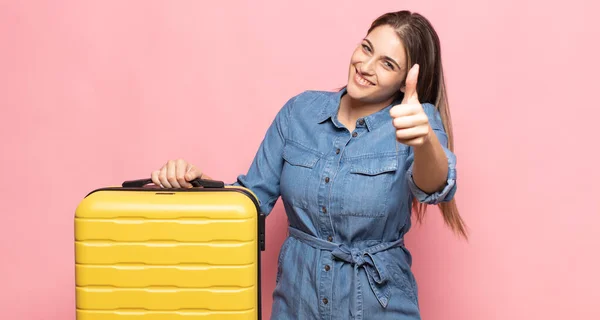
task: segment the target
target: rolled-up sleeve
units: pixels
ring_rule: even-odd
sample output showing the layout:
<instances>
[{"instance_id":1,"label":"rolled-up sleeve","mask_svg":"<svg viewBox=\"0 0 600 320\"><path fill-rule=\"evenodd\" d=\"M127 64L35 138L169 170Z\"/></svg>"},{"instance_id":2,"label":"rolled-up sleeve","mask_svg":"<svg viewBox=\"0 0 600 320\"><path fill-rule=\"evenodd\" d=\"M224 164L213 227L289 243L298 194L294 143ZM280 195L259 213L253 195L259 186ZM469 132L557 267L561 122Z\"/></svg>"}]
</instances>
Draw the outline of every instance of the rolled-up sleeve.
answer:
<instances>
[{"instance_id":1,"label":"rolled-up sleeve","mask_svg":"<svg viewBox=\"0 0 600 320\"><path fill-rule=\"evenodd\" d=\"M438 191L431 193L425 192L418 187L414 181L413 175L414 155L412 151L407 159L408 167L406 175L408 185L413 195L419 202L429 204L437 204L450 201L455 195L457 188L456 155L448 149L448 138L446 133L444 130L440 112L431 104L423 104L423 108L429 119L430 125L442 145L448 160L448 175L445 185Z\"/></svg>"},{"instance_id":2,"label":"rolled-up sleeve","mask_svg":"<svg viewBox=\"0 0 600 320\"><path fill-rule=\"evenodd\" d=\"M261 213L268 215L272 210L276 202L280 195L280 178L283 165L283 159L282 155L288 128L289 120L294 101L296 96L287 102L279 111L268 129L246 174L240 174L235 182L227 185L234 186L240 186L249 189L255 194L259 201Z\"/></svg>"}]
</instances>

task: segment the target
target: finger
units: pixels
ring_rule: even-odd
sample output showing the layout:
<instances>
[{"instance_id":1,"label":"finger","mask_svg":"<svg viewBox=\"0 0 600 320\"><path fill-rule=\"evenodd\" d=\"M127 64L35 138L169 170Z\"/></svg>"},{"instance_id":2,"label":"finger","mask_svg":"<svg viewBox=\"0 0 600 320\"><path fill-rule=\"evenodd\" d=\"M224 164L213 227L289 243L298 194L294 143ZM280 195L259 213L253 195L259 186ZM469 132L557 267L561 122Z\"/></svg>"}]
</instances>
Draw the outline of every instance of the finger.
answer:
<instances>
[{"instance_id":1,"label":"finger","mask_svg":"<svg viewBox=\"0 0 600 320\"><path fill-rule=\"evenodd\" d=\"M412 115L419 113L422 108L420 104L400 104L395 106L390 109L390 114L392 118L394 118Z\"/></svg>"},{"instance_id":2,"label":"finger","mask_svg":"<svg viewBox=\"0 0 600 320\"><path fill-rule=\"evenodd\" d=\"M197 178L201 178L202 174L201 170L198 169L198 168L191 164L188 164L187 171L185 177L186 180L189 181L193 180Z\"/></svg>"},{"instance_id":3,"label":"finger","mask_svg":"<svg viewBox=\"0 0 600 320\"><path fill-rule=\"evenodd\" d=\"M407 103L410 101L418 101L417 86L419 71L419 65L415 64L408 72L405 82L405 92L404 97L402 103Z\"/></svg>"},{"instance_id":4,"label":"finger","mask_svg":"<svg viewBox=\"0 0 600 320\"><path fill-rule=\"evenodd\" d=\"M193 165L188 163L186 167L185 175L184 176L184 180L186 181L186 185L185 186L190 188L194 186L188 181L191 181L201 176L201 174L199 170Z\"/></svg>"},{"instance_id":5,"label":"finger","mask_svg":"<svg viewBox=\"0 0 600 320\"><path fill-rule=\"evenodd\" d=\"M186 181L185 176L188 166L188 165L185 160L179 159L176 163L176 178L178 183L181 187L186 188L190 187L191 185Z\"/></svg>"},{"instance_id":6,"label":"finger","mask_svg":"<svg viewBox=\"0 0 600 320\"><path fill-rule=\"evenodd\" d=\"M160 170L156 170L151 173L151 179L153 183L157 186L160 186L161 184L159 178Z\"/></svg>"},{"instance_id":7,"label":"finger","mask_svg":"<svg viewBox=\"0 0 600 320\"><path fill-rule=\"evenodd\" d=\"M407 128L405 129L401 129L396 131L396 138L399 140L410 140L412 139L426 136L428 133L428 128L425 126L417 126L415 127Z\"/></svg>"},{"instance_id":8,"label":"finger","mask_svg":"<svg viewBox=\"0 0 600 320\"><path fill-rule=\"evenodd\" d=\"M392 122L395 128L399 130L401 129L405 129L423 125L423 124L427 123L427 118L423 119L423 117L420 113L415 115L410 115L399 117L393 118Z\"/></svg>"},{"instance_id":9,"label":"finger","mask_svg":"<svg viewBox=\"0 0 600 320\"><path fill-rule=\"evenodd\" d=\"M167 164L167 179L170 184L173 188L181 188L177 180L176 173L176 162L172 160L168 160L170 161Z\"/></svg>"},{"instance_id":10,"label":"finger","mask_svg":"<svg viewBox=\"0 0 600 320\"><path fill-rule=\"evenodd\" d=\"M399 142L406 145L413 146L419 146L423 144L424 144L425 138L423 137L417 137L419 138L407 139L398 139Z\"/></svg>"},{"instance_id":11,"label":"finger","mask_svg":"<svg viewBox=\"0 0 600 320\"><path fill-rule=\"evenodd\" d=\"M170 188L172 187L170 183L168 182L167 177L167 165L165 165L161 168L159 176L159 181L163 188Z\"/></svg>"}]
</instances>

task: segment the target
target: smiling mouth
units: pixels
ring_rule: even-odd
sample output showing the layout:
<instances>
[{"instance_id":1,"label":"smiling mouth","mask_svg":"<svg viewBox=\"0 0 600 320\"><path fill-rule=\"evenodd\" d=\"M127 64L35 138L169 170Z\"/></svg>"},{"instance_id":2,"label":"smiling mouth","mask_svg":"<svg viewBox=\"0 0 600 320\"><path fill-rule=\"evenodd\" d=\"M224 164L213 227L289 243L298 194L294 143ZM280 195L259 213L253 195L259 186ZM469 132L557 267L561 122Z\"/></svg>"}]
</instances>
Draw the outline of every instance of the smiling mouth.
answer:
<instances>
[{"instance_id":1,"label":"smiling mouth","mask_svg":"<svg viewBox=\"0 0 600 320\"><path fill-rule=\"evenodd\" d=\"M373 86L376 85L372 82L363 77L359 71L355 68L355 81L359 84L363 86Z\"/></svg>"}]
</instances>

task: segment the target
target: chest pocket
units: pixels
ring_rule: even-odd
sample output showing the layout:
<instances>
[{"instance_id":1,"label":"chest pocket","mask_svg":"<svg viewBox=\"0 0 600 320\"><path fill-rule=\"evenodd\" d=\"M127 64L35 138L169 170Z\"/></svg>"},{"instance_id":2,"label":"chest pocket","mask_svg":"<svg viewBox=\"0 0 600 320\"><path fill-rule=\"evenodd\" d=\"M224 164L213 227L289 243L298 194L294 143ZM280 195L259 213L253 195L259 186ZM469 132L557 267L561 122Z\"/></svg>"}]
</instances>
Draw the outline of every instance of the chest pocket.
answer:
<instances>
[{"instance_id":1,"label":"chest pocket","mask_svg":"<svg viewBox=\"0 0 600 320\"><path fill-rule=\"evenodd\" d=\"M388 199L392 196L392 186L396 178L396 174L398 170L398 158L395 153L386 155L365 158L353 159L348 162L349 169L347 174L343 178L343 186L344 192L342 196L341 214L351 216L378 217L383 217L390 211L388 208Z\"/></svg>"},{"instance_id":2,"label":"chest pocket","mask_svg":"<svg viewBox=\"0 0 600 320\"><path fill-rule=\"evenodd\" d=\"M309 149L294 142L288 141L284 147L283 152L284 165L282 172L280 189L283 200L297 207L307 209L310 199L316 196L315 191L316 188L315 184L318 184L318 178L315 167L320 158L317 152Z\"/></svg>"}]
</instances>

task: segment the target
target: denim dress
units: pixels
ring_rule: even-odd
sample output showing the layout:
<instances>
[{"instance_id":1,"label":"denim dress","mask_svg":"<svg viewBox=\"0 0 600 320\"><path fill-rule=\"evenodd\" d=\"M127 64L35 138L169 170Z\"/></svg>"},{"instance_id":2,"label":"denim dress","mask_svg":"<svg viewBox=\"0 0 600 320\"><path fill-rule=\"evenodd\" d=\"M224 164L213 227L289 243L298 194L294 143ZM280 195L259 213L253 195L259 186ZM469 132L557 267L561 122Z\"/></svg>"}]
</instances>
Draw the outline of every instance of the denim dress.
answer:
<instances>
[{"instance_id":1,"label":"denim dress","mask_svg":"<svg viewBox=\"0 0 600 320\"><path fill-rule=\"evenodd\" d=\"M456 157L447 147L447 137L438 111L430 104L422 104L431 126L442 144L448 158L449 172L445 186L436 193L425 193L417 187L412 178L413 148L397 142L389 110L397 101L384 109L357 120L356 129L351 132L338 120L337 114L341 98L347 91L343 88L340 92L307 91L293 97L280 109L268 130L247 173L238 176L233 184L251 189L258 197L261 211L268 215L280 196L289 222L288 235L279 252L276 286L273 293L272 319L420 319L417 286L411 268L411 255L404 244L404 236L411 226L411 202L414 197L423 203L434 204L450 200L456 192Z\"/></svg>"}]
</instances>

